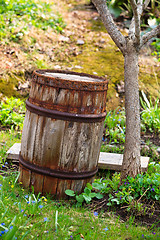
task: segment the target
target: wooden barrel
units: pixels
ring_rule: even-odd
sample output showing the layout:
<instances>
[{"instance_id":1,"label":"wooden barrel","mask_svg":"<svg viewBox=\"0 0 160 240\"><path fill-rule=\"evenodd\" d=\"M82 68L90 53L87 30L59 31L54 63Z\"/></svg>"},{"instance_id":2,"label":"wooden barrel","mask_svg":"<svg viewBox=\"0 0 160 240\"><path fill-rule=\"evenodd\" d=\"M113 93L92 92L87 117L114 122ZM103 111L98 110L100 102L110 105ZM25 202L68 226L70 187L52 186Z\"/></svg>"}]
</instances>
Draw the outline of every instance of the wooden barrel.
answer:
<instances>
[{"instance_id":1,"label":"wooden barrel","mask_svg":"<svg viewBox=\"0 0 160 240\"><path fill-rule=\"evenodd\" d=\"M87 182L92 182L97 171L98 162L103 131L103 126L106 113L106 98L108 83L106 79L91 75L66 71L46 70L38 70L33 73L29 98L26 102L26 112L22 134L21 151L19 156L20 170L20 176L19 180L25 188L31 188L33 186L36 193L41 192L42 194L49 193L53 195L57 198L64 198L66 189L71 189L79 193L83 191L84 187Z\"/></svg>"}]
</instances>

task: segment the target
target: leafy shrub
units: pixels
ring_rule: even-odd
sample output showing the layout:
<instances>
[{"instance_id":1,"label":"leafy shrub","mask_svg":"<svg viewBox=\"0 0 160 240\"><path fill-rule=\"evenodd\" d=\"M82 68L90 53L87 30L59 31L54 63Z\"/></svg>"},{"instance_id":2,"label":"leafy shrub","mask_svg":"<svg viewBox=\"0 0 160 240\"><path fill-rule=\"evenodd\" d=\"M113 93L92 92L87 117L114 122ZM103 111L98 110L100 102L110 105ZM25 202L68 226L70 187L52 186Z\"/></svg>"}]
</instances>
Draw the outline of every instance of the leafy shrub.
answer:
<instances>
[{"instance_id":1,"label":"leafy shrub","mask_svg":"<svg viewBox=\"0 0 160 240\"><path fill-rule=\"evenodd\" d=\"M102 198L107 193L109 197L107 205L112 206L115 204L119 205L122 204L126 204L131 205L133 200L137 204L140 200L149 200L160 201L160 163L153 162L149 165L149 169L148 173L139 174L134 178L129 176L125 179L123 184L119 188L120 174L116 173L111 177L113 178L96 179L92 185L88 183L85 189L83 194L77 195L71 190L66 190L65 193L69 196L76 197L78 207L81 206L84 201L88 204L92 201L93 198L98 198L98 199ZM137 208L142 206L136 205Z\"/></svg>"},{"instance_id":2,"label":"leafy shrub","mask_svg":"<svg viewBox=\"0 0 160 240\"><path fill-rule=\"evenodd\" d=\"M18 129L22 129L24 118L25 106L23 101L22 100L11 97L12 98L7 98L3 101L1 102L0 107L0 124L3 126L10 128L14 127Z\"/></svg>"},{"instance_id":3,"label":"leafy shrub","mask_svg":"<svg viewBox=\"0 0 160 240\"><path fill-rule=\"evenodd\" d=\"M151 199L155 201L155 200L159 201L160 199L160 173L156 172L158 173L154 173L148 174L149 173L143 174L138 174L135 178L131 177L128 177L125 181L114 194L110 194L109 202L110 203L106 204L110 206L114 204L112 203L121 204L132 204L130 203L134 200L145 199L151 200Z\"/></svg>"},{"instance_id":4,"label":"leafy shrub","mask_svg":"<svg viewBox=\"0 0 160 240\"><path fill-rule=\"evenodd\" d=\"M35 0L9 0L11 1L5 0L0 0L0 39L7 37L11 40L19 41L26 33L27 35L29 31L32 26L45 30L49 27L59 32L61 32L64 26L64 24L62 18L57 13L57 15L53 13L52 5L48 3L40 1L36 2Z\"/></svg>"}]
</instances>

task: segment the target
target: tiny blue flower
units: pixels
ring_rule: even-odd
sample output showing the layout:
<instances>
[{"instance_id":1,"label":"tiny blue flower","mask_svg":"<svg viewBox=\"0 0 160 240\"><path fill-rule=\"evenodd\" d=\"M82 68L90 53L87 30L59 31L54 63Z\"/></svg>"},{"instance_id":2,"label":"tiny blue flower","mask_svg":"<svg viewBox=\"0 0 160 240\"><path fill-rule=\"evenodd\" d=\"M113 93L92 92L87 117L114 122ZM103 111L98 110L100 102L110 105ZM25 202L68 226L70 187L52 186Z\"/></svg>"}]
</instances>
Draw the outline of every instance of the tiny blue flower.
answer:
<instances>
[{"instance_id":1,"label":"tiny blue flower","mask_svg":"<svg viewBox=\"0 0 160 240\"><path fill-rule=\"evenodd\" d=\"M28 195L25 195L25 198L28 198Z\"/></svg>"},{"instance_id":2,"label":"tiny blue flower","mask_svg":"<svg viewBox=\"0 0 160 240\"><path fill-rule=\"evenodd\" d=\"M24 216L27 216L25 213Z\"/></svg>"},{"instance_id":3,"label":"tiny blue flower","mask_svg":"<svg viewBox=\"0 0 160 240\"><path fill-rule=\"evenodd\" d=\"M122 199L121 195L120 197L120 201Z\"/></svg>"},{"instance_id":4,"label":"tiny blue flower","mask_svg":"<svg viewBox=\"0 0 160 240\"><path fill-rule=\"evenodd\" d=\"M122 119L118 119L119 123L121 120Z\"/></svg>"},{"instance_id":5,"label":"tiny blue flower","mask_svg":"<svg viewBox=\"0 0 160 240\"><path fill-rule=\"evenodd\" d=\"M24 210L22 208L20 212L23 212Z\"/></svg>"},{"instance_id":6,"label":"tiny blue flower","mask_svg":"<svg viewBox=\"0 0 160 240\"><path fill-rule=\"evenodd\" d=\"M5 233L9 232L8 231L8 229L5 229Z\"/></svg>"},{"instance_id":7,"label":"tiny blue flower","mask_svg":"<svg viewBox=\"0 0 160 240\"><path fill-rule=\"evenodd\" d=\"M13 229L13 226L10 226L10 229Z\"/></svg>"},{"instance_id":8,"label":"tiny blue flower","mask_svg":"<svg viewBox=\"0 0 160 240\"><path fill-rule=\"evenodd\" d=\"M6 166L8 163L9 162L5 162Z\"/></svg>"},{"instance_id":9,"label":"tiny blue flower","mask_svg":"<svg viewBox=\"0 0 160 240\"><path fill-rule=\"evenodd\" d=\"M1 234L4 234L5 232L6 231L1 231Z\"/></svg>"},{"instance_id":10,"label":"tiny blue flower","mask_svg":"<svg viewBox=\"0 0 160 240\"><path fill-rule=\"evenodd\" d=\"M43 205L39 205L39 208L43 208Z\"/></svg>"},{"instance_id":11,"label":"tiny blue flower","mask_svg":"<svg viewBox=\"0 0 160 240\"><path fill-rule=\"evenodd\" d=\"M2 187L2 184L0 184L0 187Z\"/></svg>"},{"instance_id":12,"label":"tiny blue flower","mask_svg":"<svg viewBox=\"0 0 160 240\"><path fill-rule=\"evenodd\" d=\"M106 227L106 228L103 229L106 231L110 230Z\"/></svg>"},{"instance_id":13,"label":"tiny blue flower","mask_svg":"<svg viewBox=\"0 0 160 240\"><path fill-rule=\"evenodd\" d=\"M44 221L45 223L48 219L46 216L44 219Z\"/></svg>"},{"instance_id":14,"label":"tiny blue flower","mask_svg":"<svg viewBox=\"0 0 160 240\"><path fill-rule=\"evenodd\" d=\"M155 191L153 187L151 190L151 191Z\"/></svg>"},{"instance_id":15,"label":"tiny blue flower","mask_svg":"<svg viewBox=\"0 0 160 240\"><path fill-rule=\"evenodd\" d=\"M32 203L35 203L34 199L33 201L32 199Z\"/></svg>"},{"instance_id":16,"label":"tiny blue flower","mask_svg":"<svg viewBox=\"0 0 160 240\"><path fill-rule=\"evenodd\" d=\"M30 204L28 200L27 203L28 204Z\"/></svg>"},{"instance_id":17,"label":"tiny blue flower","mask_svg":"<svg viewBox=\"0 0 160 240\"><path fill-rule=\"evenodd\" d=\"M6 224L4 222L0 224L3 226Z\"/></svg>"},{"instance_id":18,"label":"tiny blue flower","mask_svg":"<svg viewBox=\"0 0 160 240\"><path fill-rule=\"evenodd\" d=\"M142 238L144 238L144 234L142 234Z\"/></svg>"},{"instance_id":19,"label":"tiny blue flower","mask_svg":"<svg viewBox=\"0 0 160 240\"><path fill-rule=\"evenodd\" d=\"M94 216L98 216L98 212L94 212Z\"/></svg>"},{"instance_id":20,"label":"tiny blue flower","mask_svg":"<svg viewBox=\"0 0 160 240\"><path fill-rule=\"evenodd\" d=\"M1 236L2 236L1 232L0 235Z\"/></svg>"}]
</instances>

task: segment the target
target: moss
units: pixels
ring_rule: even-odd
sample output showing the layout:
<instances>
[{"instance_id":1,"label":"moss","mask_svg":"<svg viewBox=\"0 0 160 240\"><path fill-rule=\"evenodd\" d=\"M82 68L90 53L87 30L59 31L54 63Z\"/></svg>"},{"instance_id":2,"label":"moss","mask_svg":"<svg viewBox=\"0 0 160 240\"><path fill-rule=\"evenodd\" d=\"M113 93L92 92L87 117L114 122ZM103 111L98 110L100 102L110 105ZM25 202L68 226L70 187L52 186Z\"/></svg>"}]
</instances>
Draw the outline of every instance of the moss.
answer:
<instances>
[{"instance_id":1,"label":"moss","mask_svg":"<svg viewBox=\"0 0 160 240\"><path fill-rule=\"evenodd\" d=\"M116 84L120 82L120 80L124 80L124 62L122 54L119 52L114 44L113 44L107 48L97 51L91 47L84 50L82 54L76 57L72 63L74 66L78 65L82 67L79 71L79 68L78 71L87 73L92 74L96 72L98 76L105 76L108 78L109 82L107 97L107 108L109 109L113 109L122 104L120 98L118 98L116 88ZM73 68L73 70L77 71L77 68Z\"/></svg>"},{"instance_id":2,"label":"moss","mask_svg":"<svg viewBox=\"0 0 160 240\"><path fill-rule=\"evenodd\" d=\"M101 18L99 18L95 20L93 19L89 22L91 22L91 27L89 28L93 31L98 31L99 33L99 31L103 32L101 31L106 32L106 29L103 23L100 19Z\"/></svg>"},{"instance_id":3,"label":"moss","mask_svg":"<svg viewBox=\"0 0 160 240\"><path fill-rule=\"evenodd\" d=\"M24 74L23 72L19 72L17 73L10 73L5 75L5 77L2 77L0 80L0 89L1 97L4 96L11 97L11 96L15 97L20 98L22 97L20 93L17 90L19 81L20 82L24 82Z\"/></svg>"},{"instance_id":4,"label":"moss","mask_svg":"<svg viewBox=\"0 0 160 240\"><path fill-rule=\"evenodd\" d=\"M117 85L121 80L124 81L124 60L123 56L120 51L118 51L114 43L111 40L107 46L107 48L99 48L97 52L97 48L90 45L87 45L85 49L83 50L82 54L75 57L72 63L72 67L78 65L82 67L81 69L73 68L76 71L85 72L90 74L94 74L96 72L98 76L105 76L108 78L109 82L107 97L107 109L114 109L119 106L124 106L124 95L120 96L117 92ZM139 79L140 90L143 90L156 98L159 96L159 84L160 78L159 73L155 74L155 70L148 73L144 68L144 66L140 66L140 70Z\"/></svg>"}]
</instances>

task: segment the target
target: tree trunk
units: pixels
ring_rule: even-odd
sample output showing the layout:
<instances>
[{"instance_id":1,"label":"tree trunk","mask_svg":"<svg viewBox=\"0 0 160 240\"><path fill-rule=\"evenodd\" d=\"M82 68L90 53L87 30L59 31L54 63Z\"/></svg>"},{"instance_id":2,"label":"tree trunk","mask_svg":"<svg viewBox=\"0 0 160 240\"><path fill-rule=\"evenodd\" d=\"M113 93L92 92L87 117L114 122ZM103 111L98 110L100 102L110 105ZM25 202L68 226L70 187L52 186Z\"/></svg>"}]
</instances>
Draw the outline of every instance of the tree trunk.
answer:
<instances>
[{"instance_id":1,"label":"tree trunk","mask_svg":"<svg viewBox=\"0 0 160 240\"><path fill-rule=\"evenodd\" d=\"M126 53L124 57L125 59L125 66L124 64L125 70L124 74L125 86L125 98L126 120L126 128L125 149L123 159L122 169L121 174L121 182L123 178L124 180L127 176L131 176L134 177L139 173L141 173L140 150L140 115L139 96L138 73L139 73L138 60L138 52L133 44L133 41L131 40L126 39L127 44Z\"/></svg>"}]
</instances>

